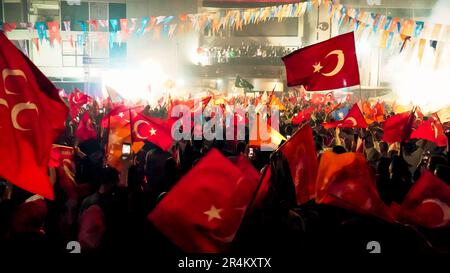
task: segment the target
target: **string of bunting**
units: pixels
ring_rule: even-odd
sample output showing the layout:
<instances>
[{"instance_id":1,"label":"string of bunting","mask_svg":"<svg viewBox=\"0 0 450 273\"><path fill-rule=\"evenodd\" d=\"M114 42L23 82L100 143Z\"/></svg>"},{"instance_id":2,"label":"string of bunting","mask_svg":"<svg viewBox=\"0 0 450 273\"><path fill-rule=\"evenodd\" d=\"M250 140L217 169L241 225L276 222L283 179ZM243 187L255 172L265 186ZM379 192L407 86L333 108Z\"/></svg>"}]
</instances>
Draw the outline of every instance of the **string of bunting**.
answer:
<instances>
[{"instance_id":1,"label":"string of bunting","mask_svg":"<svg viewBox=\"0 0 450 273\"><path fill-rule=\"evenodd\" d=\"M378 46L382 48L390 48L394 45L402 50L419 45L419 59L423 54L423 49L427 41L434 41L438 43L448 43L450 36L450 26L429 23L408 18L393 17L366 11L360 8L354 8L348 5L334 4L329 0L313 0L306 2L258 8L238 9L230 9L192 14L181 14L177 16L157 16L137 18L127 18L103 20L73 21L63 21L65 40L70 42L71 46L75 46L74 40L79 44L84 44L90 39L95 39L101 47L111 46L115 43L122 43L131 38L140 37L148 33L153 39L168 38L194 31L212 35L224 35L231 31L241 31L245 25L256 24L270 20L281 22L286 18L300 17L324 4L328 11L328 15L335 20L340 28L345 27L355 30L357 39L362 37L366 32L369 37L375 34L379 41ZM62 39L60 26L59 22L37 22L33 23L19 23L20 28L37 32L37 38L33 38L33 43L38 48L40 43L47 39L52 46L56 40L59 44ZM17 23L0 22L4 32L8 32L17 28ZM81 27L81 34L76 33L71 30L74 23Z\"/></svg>"}]
</instances>

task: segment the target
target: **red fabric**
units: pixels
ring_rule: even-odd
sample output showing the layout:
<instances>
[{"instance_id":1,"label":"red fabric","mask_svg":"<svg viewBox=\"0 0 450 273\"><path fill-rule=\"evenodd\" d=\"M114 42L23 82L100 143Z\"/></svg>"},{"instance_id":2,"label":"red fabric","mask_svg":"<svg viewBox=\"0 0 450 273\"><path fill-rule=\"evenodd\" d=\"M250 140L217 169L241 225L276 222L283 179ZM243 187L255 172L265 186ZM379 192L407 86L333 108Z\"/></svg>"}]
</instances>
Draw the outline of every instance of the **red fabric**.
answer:
<instances>
[{"instance_id":1,"label":"red fabric","mask_svg":"<svg viewBox=\"0 0 450 273\"><path fill-rule=\"evenodd\" d=\"M110 128L123 127L130 123L130 118L129 116L130 110L127 106L120 104L121 105L117 105L110 110L108 114L105 115L102 119L100 123L102 128Z\"/></svg>"},{"instance_id":2,"label":"red fabric","mask_svg":"<svg viewBox=\"0 0 450 273\"><path fill-rule=\"evenodd\" d=\"M3 23L3 31L6 32L4 33L9 32L13 30L16 29L17 25L17 24L13 22L13 23L12 23L7 22Z\"/></svg>"},{"instance_id":3,"label":"red fabric","mask_svg":"<svg viewBox=\"0 0 450 273\"><path fill-rule=\"evenodd\" d=\"M216 150L212 149L209 153L198 162L166 195L149 215L148 218L156 228L184 251L189 253L200 252L215 253L227 251L240 225L246 209L256 189L257 184L249 181L244 173Z\"/></svg>"},{"instance_id":4,"label":"red fabric","mask_svg":"<svg viewBox=\"0 0 450 273\"><path fill-rule=\"evenodd\" d=\"M329 204L341 207L357 212L371 214L392 222L394 218L387 206L383 203L378 194L375 184L374 175L365 159L363 154L353 153L336 154L330 151L326 151L321 157L316 184L316 202L319 203Z\"/></svg>"},{"instance_id":5,"label":"red fabric","mask_svg":"<svg viewBox=\"0 0 450 273\"><path fill-rule=\"evenodd\" d=\"M308 121L310 120L315 108L313 107L309 107L297 113L297 115L292 118L292 124L295 125L301 124L304 121Z\"/></svg>"},{"instance_id":6,"label":"red fabric","mask_svg":"<svg viewBox=\"0 0 450 273\"><path fill-rule=\"evenodd\" d=\"M251 209L254 209L263 207L263 202L268 192L270 187L271 179L272 174L270 165L267 165L264 170L262 179L261 180L259 187L256 193L255 198L253 205Z\"/></svg>"},{"instance_id":7,"label":"red fabric","mask_svg":"<svg viewBox=\"0 0 450 273\"><path fill-rule=\"evenodd\" d=\"M166 150L170 149L173 143L173 139L171 133L171 129L170 125L167 120L153 117L145 116L141 114L137 114L136 116L132 117L132 127L133 139L138 141L141 140L146 140L160 147L161 149Z\"/></svg>"},{"instance_id":8,"label":"red fabric","mask_svg":"<svg viewBox=\"0 0 450 273\"><path fill-rule=\"evenodd\" d=\"M36 200L20 204L14 212L11 225L11 230L15 233L40 233L44 225L44 222L48 212L47 203L42 199L38 199Z\"/></svg>"},{"instance_id":9,"label":"red fabric","mask_svg":"<svg viewBox=\"0 0 450 273\"><path fill-rule=\"evenodd\" d=\"M310 103L324 105L328 103L329 102L333 102L334 100L334 96L332 92L330 92L326 94L311 94L310 100L312 102Z\"/></svg>"},{"instance_id":10,"label":"red fabric","mask_svg":"<svg viewBox=\"0 0 450 273\"><path fill-rule=\"evenodd\" d=\"M348 87L360 84L359 72L355 48L355 44L353 31L330 39L326 41L309 46L298 50L282 58L286 68L287 81L289 86L303 85L307 91L312 91L329 90Z\"/></svg>"},{"instance_id":11,"label":"red fabric","mask_svg":"<svg viewBox=\"0 0 450 273\"><path fill-rule=\"evenodd\" d=\"M83 115L81 120L75 133L75 136L81 141L85 141L91 139L96 139L97 137L97 132L93 125L91 120L87 112L86 111Z\"/></svg>"},{"instance_id":12,"label":"red fabric","mask_svg":"<svg viewBox=\"0 0 450 273\"><path fill-rule=\"evenodd\" d=\"M406 222L430 228L450 226L450 186L428 171L425 171L418 181L414 184L400 206L393 206L394 210L399 221Z\"/></svg>"},{"instance_id":13,"label":"red fabric","mask_svg":"<svg viewBox=\"0 0 450 273\"><path fill-rule=\"evenodd\" d=\"M74 154L75 152L73 147L58 145L54 144L52 148L51 155L51 159L49 163L49 167L55 168L58 175L58 184L60 188L64 191L68 199L76 200L77 196L75 180L75 167Z\"/></svg>"},{"instance_id":14,"label":"red fabric","mask_svg":"<svg viewBox=\"0 0 450 273\"><path fill-rule=\"evenodd\" d=\"M74 151L73 147L64 146L62 145L58 145L54 144L51 150L50 160L49 163L49 167L58 167L63 165L64 161L70 160L69 161L73 162L74 152Z\"/></svg>"},{"instance_id":15,"label":"red fabric","mask_svg":"<svg viewBox=\"0 0 450 273\"><path fill-rule=\"evenodd\" d=\"M448 140L443 127L436 114L432 114L428 120L422 122L416 130L412 132L411 137L413 139L415 138L428 140L434 142L438 147L444 147L448 145Z\"/></svg>"},{"instance_id":16,"label":"red fabric","mask_svg":"<svg viewBox=\"0 0 450 273\"><path fill-rule=\"evenodd\" d=\"M402 142L406 140L409 140L412 127L412 124L414 120L414 113L409 112L406 112L389 117L385 122L383 126L383 141L389 143Z\"/></svg>"},{"instance_id":17,"label":"red fabric","mask_svg":"<svg viewBox=\"0 0 450 273\"><path fill-rule=\"evenodd\" d=\"M64 124L68 110L66 106L59 96L59 91L31 61L24 55L8 40L4 34L0 32L0 66L3 76L3 80L0 84L0 126L1 130L0 139L0 176L12 183L30 192L41 195L52 200L54 195L47 171L51 148L54 140L65 128Z\"/></svg>"},{"instance_id":18,"label":"red fabric","mask_svg":"<svg viewBox=\"0 0 450 273\"><path fill-rule=\"evenodd\" d=\"M327 123L323 123L324 128L328 128L326 129L339 127L346 128L367 128L368 126L366 121L357 104L354 104L352 108L351 108L346 116L343 120L332 122Z\"/></svg>"},{"instance_id":19,"label":"red fabric","mask_svg":"<svg viewBox=\"0 0 450 273\"><path fill-rule=\"evenodd\" d=\"M239 155L235 163L234 163L236 167L237 167L246 175L248 179L254 183L258 183L261 177L261 175L249 161L243 155Z\"/></svg>"},{"instance_id":20,"label":"red fabric","mask_svg":"<svg viewBox=\"0 0 450 273\"><path fill-rule=\"evenodd\" d=\"M73 92L69 95L70 113L71 116L74 120L78 114L83 106L88 103L93 99L88 96L88 95L82 92L77 88L75 88Z\"/></svg>"},{"instance_id":21,"label":"red fabric","mask_svg":"<svg viewBox=\"0 0 450 273\"><path fill-rule=\"evenodd\" d=\"M290 171L296 190L297 202L299 205L305 203L314 198L315 192L315 183L317 175L318 164L317 159L317 155L311 127L309 125L305 125L297 132L284 144L280 150L289 163Z\"/></svg>"},{"instance_id":22,"label":"red fabric","mask_svg":"<svg viewBox=\"0 0 450 273\"><path fill-rule=\"evenodd\" d=\"M50 43L53 44L54 41L56 41L59 43L61 43L61 39L60 28L59 22L49 22L47 23L48 27Z\"/></svg>"},{"instance_id":23,"label":"red fabric","mask_svg":"<svg viewBox=\"0 0 450 273\"><path fill-rule=\"evenodd\" d=\"M384 104L379 102L372 108L369 103L366 101L362 104L363 112L363 113L368 124L372 124L374 122L379 122L379 123L384 121Z\"/></svg>"}]
</instances>

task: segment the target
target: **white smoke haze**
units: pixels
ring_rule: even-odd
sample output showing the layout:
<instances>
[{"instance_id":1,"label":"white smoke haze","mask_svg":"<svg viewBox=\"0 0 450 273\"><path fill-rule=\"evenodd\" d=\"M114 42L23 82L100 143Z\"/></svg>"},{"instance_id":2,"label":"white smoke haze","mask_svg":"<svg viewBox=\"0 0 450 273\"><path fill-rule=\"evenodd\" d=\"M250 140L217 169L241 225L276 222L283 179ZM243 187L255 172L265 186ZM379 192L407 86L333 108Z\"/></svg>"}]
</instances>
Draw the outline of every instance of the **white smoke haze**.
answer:
<instances>
[{"instance_id":1,"label":"white smoke haze","mask_svg":"<svg viewBox=\"0 0 450 273\"><path fill-rule=\"evenodd\" d=\"M437 51L430 44L428 39L426 43L423 55L422 62L419 62L418 55L418 49L419 39L417 39L413 51L408 53L411 49L407 50L401 54L393 58L386 68L391 73L389 81L393 91L397 97L397 103L404 105L412 104L420 106L423 111L427 113L435 112L442 108L450 105L450 54L449 37L445 37L446 43L439 46L443 46L439 63L436 63L435 55ZM441 36L444 31L446 25L450 25L450 0L439 0L433 9L432 14L425 23L432 23L443 24Z\"/></svg>"}]
</instances>

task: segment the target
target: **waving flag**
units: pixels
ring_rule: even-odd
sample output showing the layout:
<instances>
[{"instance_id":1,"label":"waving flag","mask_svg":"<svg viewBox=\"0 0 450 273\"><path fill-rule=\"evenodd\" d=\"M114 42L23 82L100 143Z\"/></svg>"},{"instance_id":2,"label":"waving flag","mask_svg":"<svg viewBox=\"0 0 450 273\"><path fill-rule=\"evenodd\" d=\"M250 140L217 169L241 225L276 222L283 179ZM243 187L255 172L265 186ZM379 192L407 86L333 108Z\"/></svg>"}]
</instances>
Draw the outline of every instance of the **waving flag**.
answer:
<instances>
[{"instance_id":1,"label":"waving flag","mask_svg":"<svg viewBox=\"0 0 450 273\"><path fill-rule=\"evenodd\" d=\"M75 133L75 136L81 141L85 141L91 139L96 139L97 137L97 132L87 112L84 112L77 129Z\"/></svg>"},{"instance_id":2,"label":"waving flag","mask_svg":"<svg viewBox=\"0 0 450 273\"><path fill-rule=\"evenodd\" d=\"M48 165L53 141L65 128L64 123L69 110L59 96L59 91L32 62L15 47L4 34L0 32L0 67L2 71L3 79L0 85L0 126L1 130L0 139L0 176L23 189L50 199L55 198L48 174Z\"/></svg>"},{"instance_id":3,"label":"waving flag","mask_svg":"<svg viewBox=\"0 0 450 273\"><path fill-rule=\"evenodd\" d=\"M307 91L314 91L329 90L348 87L360 84L360 79L355 47L354 33L350 32L330 39L326 41L297 50L282 58L286 68L287 81L289 86L303 85Z\"/></svg>"},{"instance_id":4,"label":"waving flag","mask_svg":"<svg viewBox=\"0 0 450 273\"><path fill-rule=\"evenodd\" d=\"M443 126L439 120L437 114L432 114L428 120L422 122L416 130L411 133L411 138L425 139L435 143L439 147L444 147L448 145L448 140L444 130Z\"/></svg>"},{"instance_id":5,"label":"waving flag","mask_svg":"<svg viewBox=\"0 0 450 273\"><path fill-rule=\"evenodd\" d=\"M350 108L346 106L336 110L333 112L332 113L332 117L336 120L343 120L347 115L350 109Z\"/></svg>"},{"instance_id":6,"label":"waving flag","mask_svg":"<svg viewBox=\"0 0 450 273\"><path fill-rule=\"evenodd\" d=\"M328 128L326 129L339 127L346 128L367 128L367 124L364 117L361 112L358 105L354 104L347 114L344 119L338 121L326 123L323 123L324 128Z\"/></svg>"},{"instance_id":7,"label":"waving flag","mask_svg":"<svg viewBox=\"0 0 450 273\"><path fill-rule=\"evenodd\" d=\"M151 223L176 245L184 251L191 253L218 253L228 251L241 223L247 208L257 188L258 181L253 179L249 180L247 175L216 150L212 149L209 153L198 162L165 196L148 216Z\"/></svg>"},{"instance_id":8,"label":"waving flag","mask_svg":"<svg viewBox=\"0 0 450 273\"><path fill-rule=\"evenodd\" d=\"M280 150L289 163L289 167L296 191L297 201L299 205L307 202L315 197L315 190L318 165L317 155L313 138L312 129L309 125L305 125L290 138L280 149Z\"/></svg>"},{"instance_id":9,"label":"waving flag","mask_svg":"<svg viewBox=\"0 0 450 273\"><path fill-rule=\"evenodd\" d=\"M167 120L153 117L145 116L141 114L138 114L132 117L132 131L133 139L138 140L146 140L153 143L158 146L163 150L167 150L171 147L173 143L173 139L171 133L171 127Z\"/></svg>"},{"instance_id":10,"label":"waving flag","mask_svg":"<svg viewBox=\"0 0 450 273\"><path fill-rule=\"evenodd\" d=\"M410 139L410 136L415 118L414 110L410 112L406 112L389 117L385 122L383 126L383 141L388 142L386 143L402 142Z\"/></svg>"},{"instance_id":11,"label":"waving flag","mask_svg":"<svg viewBox=\"0 0 450 273\"><path fill-rule=\"evenodd\" d=\"M450 226L450 186L428 171L425 171L417 182L413 185L400 206L394 204L392 208L396 214L398 220L402 222L406 222L430 228L446 227Z\"/></svg>"},{"instance_id":12,"label":"waving flag","mask_svg":"<svg viewBox=\"0 0 450 273\"><path fill-rule=\"evenodd\" d=\"M71 116L74 120L81 110L82 107L92 101L92 98L90 97L85 93L84 93L77 88L75 88L73 92L69 95L70 113Z\"/></svg>"},{"instance_id":13,"label":"waving flag","mask_svg":"<svg viewBox=\"0 0 450 273\"><path fill-rule=\"evenodd\" d=\"M373 174L363 154L357 153L352 153L336 154L330 151L326 151L321 156L316 183L316 202L319 203L329 204L345 208L359 213L370 214L377 216L388 221L394 221L394 216L386 205L382 201L379 196L376 187Z\"/></svg>"}]
</instances>

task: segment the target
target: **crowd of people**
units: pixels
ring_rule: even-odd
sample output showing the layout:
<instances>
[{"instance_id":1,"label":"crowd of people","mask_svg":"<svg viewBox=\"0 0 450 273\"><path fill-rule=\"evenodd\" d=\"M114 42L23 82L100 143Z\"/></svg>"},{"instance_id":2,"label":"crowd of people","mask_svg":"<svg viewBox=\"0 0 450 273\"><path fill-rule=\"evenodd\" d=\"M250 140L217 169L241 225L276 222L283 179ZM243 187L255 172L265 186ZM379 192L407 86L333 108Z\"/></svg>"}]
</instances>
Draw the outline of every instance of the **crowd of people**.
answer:
<instances>
[{"instance_id":1,"label":"crowd of people","mask_svg":"<svg viewBox=\"0 0 450 273\"><path fill-rule=\"evenodd\" d=\"M264 59L264 62L270 64L279 62L280 58L292 52L299 48L291 47L268 45L257 45L253 44L247 45L242 44L241 46L233 46L223 47L217 46L209 48L199 48L197 53L202 56L207 60L206 63L211 64L221 64L232 63L236 60L244 60L247 62L256 61Z\"/></svg>"},{"instance_id":2,"label":"crowd of people","mask_svg":"<svg viewBox=\"0 0 450 273\"><path fill-rule=\"evenodd\" d=\"M137 250L144 250L162 253L180 253L180 249L154 227L146 217L182 177L189 172L196 163L214 147L229 159L241 155L249 159L258 172L270 163L273 152L250 149L248 138L248 127L246 140L237 142L224 140L183 140L175 142L170 150L166 151L148 141L138 152L121 158L123 168L119 170L105 164L105 145L107 134L99 125L106 111L99 111L92 119L99 131L98 138L80 142L75 136L71 125L74 121L68 117L66 131L56 143L75 148L75 166L73 181L66 182L55 169L48 169L54 187L55 201L46 200L3 181L0 185L0 249L8 251L44 251L67 254L67 242L79 241L83 253L114 253ZM317 204L313 200L299 206L289 201L290 186L288 180L276 179L271 184L262 207L246 214L232 243L231 253L266 253L281 252L294 249L296 253L367 253L366 243L375 240L382 244L384 253L403 253L430 254L450 252L450 229L446 227L431 229L418 226L387 222L378 218L331 205ZM343 128L338 131L324 128L323 123L332 119L330 102L319 107L295 93L278 98L285 107L280 116L280 134L288 138L305 123L311 124L316 149L319 159L323 152L329 150L339 154L356 151L358 138L363 139L365 144L362 152L376 174L376 187L383 202L388 206L394 202L401 204L409 190L426 169L450 185L448 150L429 141L416 139L394 145L382 141L382 124L374 122L366 129ZM150 116L167 117L167 107L163 105L155 108L145 107L144 113ZM294 125L293 119L312 105L315 109L310 118ZM257 56L262 47L247 47L236 49L243 55ZM241 96L232 100L235 105L251 104L255 101ZM268 55L283 56L286 52L277 53L277 48L264 48ZM214 54L218 60L223 61L224 49L216 49ZM394 114L387 103L384 114L385 119ZM340 102L340 107L350 107L353 102Z\"/></svg>"}]
</instances>

